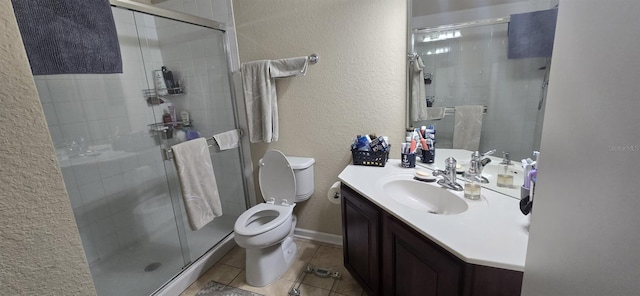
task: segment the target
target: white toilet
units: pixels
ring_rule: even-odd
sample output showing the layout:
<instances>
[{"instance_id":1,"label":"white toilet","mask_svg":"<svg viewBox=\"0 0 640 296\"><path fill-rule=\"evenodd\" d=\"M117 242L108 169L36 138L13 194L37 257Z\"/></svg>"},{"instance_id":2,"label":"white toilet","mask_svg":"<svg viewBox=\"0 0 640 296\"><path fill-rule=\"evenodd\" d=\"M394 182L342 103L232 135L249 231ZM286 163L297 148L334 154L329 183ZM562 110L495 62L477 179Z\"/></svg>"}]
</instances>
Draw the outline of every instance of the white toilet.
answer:
<instances>
[{"instance_id":1,"label":"white toilet","mask_svg":"<svg viewBox=\"0 0 640 296\"><path fill-rule=\"evenodd\" d=\"M313 158L293 157L288 157L276 150L268 150L259 162L259 185L265 202L252 207L239 216L234 226L235 240L238 245L246 249L246 280L249 285L259 287L268 285L285 273L295 257L297 249L293 239L293 234L296 223L296 218L292 213L295 203L307 200L314 191Z\"/></svg>"}]
</instances>

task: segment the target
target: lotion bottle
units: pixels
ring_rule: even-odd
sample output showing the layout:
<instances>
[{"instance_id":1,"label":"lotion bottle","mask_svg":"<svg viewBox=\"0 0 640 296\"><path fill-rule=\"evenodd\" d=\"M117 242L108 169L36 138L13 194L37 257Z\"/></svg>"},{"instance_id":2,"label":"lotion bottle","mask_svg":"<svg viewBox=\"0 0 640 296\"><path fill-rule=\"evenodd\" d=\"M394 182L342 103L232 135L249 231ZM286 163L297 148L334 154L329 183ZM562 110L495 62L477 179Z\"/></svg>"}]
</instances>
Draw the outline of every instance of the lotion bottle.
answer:
<instances>
[{"instance_id":1,"label":"lotion bottle","mask_svg":"<svg viewBox=\"0 0 640 296\"><path fill-rule=\"evenodd\" d=\"M476 200L480 199L481 191L481 186L478 180L480 175L478 170L479 164L477 160L473 159L470 166L468 170L464 175L465 182L464 187L464 197L472 200Z\"/></svg>"},{"instance_id":2,"label":"lotion bottle","mask_svg":"<svg viewBox=\"0 0 640 296\"><path fill-rule=\"evenodd\" d=\"M514 177L511 172L510 170L512 165L510 158L510 154L507 152L503 152L503 159L501 163L500 164L500 172L497 176L497 186L500 187L505 187L509 188L513 187L513 181Z\"/></svg>"}]
</instances>

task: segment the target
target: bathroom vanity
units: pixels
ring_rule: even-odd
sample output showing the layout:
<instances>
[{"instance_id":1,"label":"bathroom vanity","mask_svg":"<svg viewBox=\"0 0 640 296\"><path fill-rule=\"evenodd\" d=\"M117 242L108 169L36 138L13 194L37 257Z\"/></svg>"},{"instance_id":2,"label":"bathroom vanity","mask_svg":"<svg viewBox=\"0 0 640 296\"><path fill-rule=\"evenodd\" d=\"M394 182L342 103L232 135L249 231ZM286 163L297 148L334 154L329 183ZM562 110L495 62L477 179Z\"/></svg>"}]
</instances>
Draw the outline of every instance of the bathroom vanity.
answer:
<instances>
[{"instance_id":1,"label":"bathroom vanity","mask_svg":"<svg viewBox=\"0 0 640 296\"><path fill-rule=\"evenodd\" d=\"M369 295L520 295L528 235L528 218L519 213L518 200L483 188L482 198L478 201L464 199L461 192L454 192L441 188L434 183L426 183L413 180L414 169L401 168L398 160L391 159L384 168L348 165L339 176L341 180L344 264Z\"/></svg>"}]
</instances>

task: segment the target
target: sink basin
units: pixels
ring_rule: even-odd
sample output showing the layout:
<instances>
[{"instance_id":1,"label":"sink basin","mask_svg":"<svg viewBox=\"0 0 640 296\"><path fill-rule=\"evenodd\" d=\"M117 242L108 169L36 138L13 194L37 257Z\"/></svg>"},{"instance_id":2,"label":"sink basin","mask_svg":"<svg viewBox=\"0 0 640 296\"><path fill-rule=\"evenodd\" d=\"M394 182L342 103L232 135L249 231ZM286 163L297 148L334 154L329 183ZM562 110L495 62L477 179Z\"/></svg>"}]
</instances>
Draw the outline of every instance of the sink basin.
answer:
<instances>
[{"instance_id":1,"label":"sink basin","mask_svg":"<svg viewBox=\"0 0 640 296\"><path fill-rule=\"evenodd\" d=\"M460 197L443 188L437 187L423 182L412 180L393 180L384 183L383 188L385 194L402 205L431 214L446 215L453 215L465 212L468 208L467 203Z\"/></svg>"}]
</instances>

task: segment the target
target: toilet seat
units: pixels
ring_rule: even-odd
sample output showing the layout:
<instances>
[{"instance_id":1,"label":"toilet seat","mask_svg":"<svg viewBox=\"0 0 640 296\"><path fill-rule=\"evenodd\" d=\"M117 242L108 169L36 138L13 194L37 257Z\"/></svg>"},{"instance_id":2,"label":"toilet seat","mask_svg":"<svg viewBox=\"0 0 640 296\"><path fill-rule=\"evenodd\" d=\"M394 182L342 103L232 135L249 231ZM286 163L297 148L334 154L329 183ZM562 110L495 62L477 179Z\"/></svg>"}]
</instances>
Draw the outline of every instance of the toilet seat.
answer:
<instances>
[{"instance_id":1,"label":"toilet seat","mask_svg":"<svg viewBox=\"0 0 640 296\"><path fill-rule=\"evenodd\" d=\"M272 230L291 219L294 206L293 205L289 206L276 205L265 203L261 203L249 209L240 215L236 221L234 227L235 233L245 236L255 236ZM259 220L265 218L271 220L261 225Z\"/></svg>"},{"instance_id":2,"label":"toilet seat","mask_svg":"<svg viewBox=\"0 0 640 296\"><path fill-rule=\"evenodd\" d=\"M277 205L290 205L294 202L296 194L296 181L294 172L289 162L284 154L277 150L268 150L259 162L259 185L264 201L272 202Z\"/></svg>"}]
</instances>

